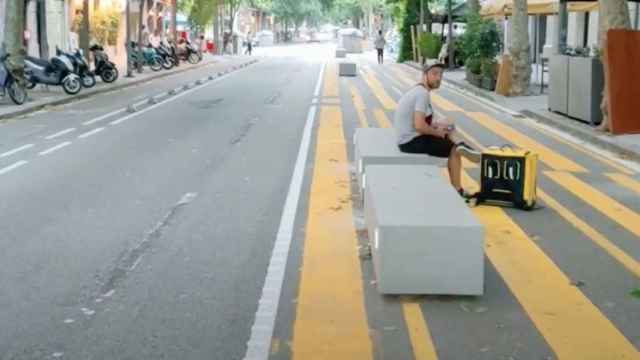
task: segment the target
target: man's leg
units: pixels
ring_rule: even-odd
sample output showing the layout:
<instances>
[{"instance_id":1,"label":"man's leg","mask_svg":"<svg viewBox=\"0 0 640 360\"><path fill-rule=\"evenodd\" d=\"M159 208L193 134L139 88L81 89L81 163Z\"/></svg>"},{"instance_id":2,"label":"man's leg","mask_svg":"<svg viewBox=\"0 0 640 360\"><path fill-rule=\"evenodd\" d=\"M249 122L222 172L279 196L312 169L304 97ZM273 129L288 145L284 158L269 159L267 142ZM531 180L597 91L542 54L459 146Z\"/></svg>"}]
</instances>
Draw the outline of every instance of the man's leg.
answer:
<instances>
[{"instance_id":1,"label":"man's leg","mask_svg":"<svg viewBox=\"0 0 640 360\"><path fill-rule=\"evenodd\" d=\"M462 170L461 161L461 157L458 153L455 148L452 148L451 152L449 156L447 165L451 183L454 188L458 191L462 190L461 179L461 168Z\"/></svg>"}]
</instances>

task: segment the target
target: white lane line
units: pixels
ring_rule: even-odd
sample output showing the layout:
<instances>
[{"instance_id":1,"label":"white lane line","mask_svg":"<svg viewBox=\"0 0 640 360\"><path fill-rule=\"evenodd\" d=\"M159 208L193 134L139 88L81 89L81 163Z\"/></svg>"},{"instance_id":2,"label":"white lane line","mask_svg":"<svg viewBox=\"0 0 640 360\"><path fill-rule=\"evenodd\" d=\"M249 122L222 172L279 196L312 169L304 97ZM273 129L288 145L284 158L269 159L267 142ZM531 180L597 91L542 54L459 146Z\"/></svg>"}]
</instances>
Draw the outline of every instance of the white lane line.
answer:
<instances>
[{"instance_id":1,"label":"white lane line","mask_svg":"<svg viewBox=\"0 0 640 360\"><path fill-rule=\"evenodd\" d=\"M105 119L115 115L122 112L126 111L126 108L122 108L103 115L99 117L93 119L82 123L84 126L88 126Z\"/></svg>"},{"instance_id":2,"label":"white lane line","mask_svg":"<svg viewBox=\"0 0 640 360\"><path fill-rule=\"evenodd\" d=\"M312 131L317 110L317 106L310 106L295 166L284 207L277 235L262 291L251 332L250 338L247 344L247 351L243 360L267 360L269 356L274 327L285 274L286 265L294 230L294 226L298 204L304 179L305 170L311 141ZM316 85L315 96L318 96L325 67L323 63Z\"/></svg>"},{"instance_id":3,"label":"white lane line","mask_svg":"<svg viewBox=\"0 0 640 360\"><path fill-rule=\"evenodd\" d=\"M4 168L0 169L0 175L3 175L28 163L28 161L26 161L22 160L24 161L19 161L11 165Z\"/></svg>"},{"instance_id":4,"label":"white lane line","mask_svg":"<svg viewBox=\"0 0 640 360\"><path fill-rule=\"evenodd\" d=\"M67 141L59 144L46 150L39 153L40 156L48 155L49 154L67 146L71 145L71 142Z\"/></svg>"},{"instance_id":5,"label":"white lane line","mask_svg":"<svg viewBox=\"0 0 640 360\"><path fill-rule=\"evenodd\" d=\"M50 140L74 131L77 129L75 128L69 128L56 133L45 137L46 140Z\"/></svg>"},{"instance_id":6,"label":"white lane line","mask_svg":"<svg viewBox=\"0 0 640 360\"><path fill-rule=\"evenodd\" d=\"M104 127L100 127L80 135L77 137L80 139L86 138L93 135L98 133L104 130L105 129Z\"/></svg>"},{"instance_id":7,"label":"white lane line","mask_svg":"<svg viewBox=\"0 0 640 360\"><path fill-rule=\"evenodd\" d=\"M204 87L227 79L233 75L240 74L240 70L224 77L219 77L200 86L190 88L189 90L185 90L163 101L153 105L147 107L142 110L135 112L116 120L110 122L110 125L117 125L133 117L143 114L156 108L163 105L176 100L192 92L203 89ZM183 89L181 87L177 89Z\"/></svg>"},{"instance_id":8,"label":"white lane line","mask_svg":"<svg viewBox=\"0 0 640 360\"><path fill-rule=\"evenodd\" d=\"M35 145L33 144L29 144L13 149L2 154L0 154L0 158L9 156L15 154L19 152L33 147Z\"/></svg>"}]
</instances>

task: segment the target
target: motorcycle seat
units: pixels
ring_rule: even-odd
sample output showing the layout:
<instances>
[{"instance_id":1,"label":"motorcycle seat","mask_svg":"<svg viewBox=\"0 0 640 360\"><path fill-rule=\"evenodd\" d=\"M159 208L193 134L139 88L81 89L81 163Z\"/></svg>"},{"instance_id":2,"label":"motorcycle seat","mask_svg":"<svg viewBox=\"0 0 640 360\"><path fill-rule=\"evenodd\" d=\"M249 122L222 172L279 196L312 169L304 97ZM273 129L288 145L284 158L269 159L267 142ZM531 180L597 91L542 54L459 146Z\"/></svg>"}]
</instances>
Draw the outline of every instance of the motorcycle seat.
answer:
<instances>
[{"instance_id":1,"label":"motorcycle seat","mask_svg":"<svg viewBox=\"0 0 640 360\"><path fill-rule=\"evenodd\" d=\"M43 67L47 67L50 65L49 61L34 57L28 56L24 57L29 61L35 64Z\"/></svg>"}]
</instances>

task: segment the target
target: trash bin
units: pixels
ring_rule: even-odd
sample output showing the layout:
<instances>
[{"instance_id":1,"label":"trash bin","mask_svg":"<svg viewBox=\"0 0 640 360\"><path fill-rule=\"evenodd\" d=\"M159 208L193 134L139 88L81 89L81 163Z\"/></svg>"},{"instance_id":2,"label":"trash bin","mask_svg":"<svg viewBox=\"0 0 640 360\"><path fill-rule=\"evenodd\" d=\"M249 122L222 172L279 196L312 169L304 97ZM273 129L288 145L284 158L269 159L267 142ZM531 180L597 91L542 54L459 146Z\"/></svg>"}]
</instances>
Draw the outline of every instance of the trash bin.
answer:
<instances>
[{"instance_id":1,"label":"trash bin","mask_svg":"<svg viewBox=\"0 0 640 360\"><path fill-rule=\"evenodd\" d=\"M338 30L339 47L343 48L349 53L362 53L362 42L364 37L362 32L360 30L353 28L349 28L345 29Z\"/></svg>"}]
</instances>

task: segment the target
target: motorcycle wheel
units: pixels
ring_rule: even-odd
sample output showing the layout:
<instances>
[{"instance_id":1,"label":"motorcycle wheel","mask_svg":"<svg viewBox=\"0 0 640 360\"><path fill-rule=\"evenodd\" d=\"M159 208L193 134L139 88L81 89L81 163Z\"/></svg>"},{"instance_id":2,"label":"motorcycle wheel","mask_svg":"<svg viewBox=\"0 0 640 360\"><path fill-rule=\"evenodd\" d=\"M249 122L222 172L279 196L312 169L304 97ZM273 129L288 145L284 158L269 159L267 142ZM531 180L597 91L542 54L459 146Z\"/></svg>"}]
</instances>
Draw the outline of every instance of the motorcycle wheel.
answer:
<instances>
[{"instance_id":1,"label":"motorcycle wheel","mask_svg":"<svg viewBox=\"0 0 640 360\"><path fill-rule=\"evenodd\" d=\"M80 78L76 76L68 76L63 79L62 84L63 89L67 94L72 95L79 93L82 88L82 83Z\"/></svg>"},{"instance_id":2,"label":"motorcycle wheel","mask_svg":"<svg viewBox=\"0 0 640 360\"><path fill-rule=\"evenodd\" d=\"M109 67L104 69L100 75L101 78L103 82L107 83L111 83L117 80L117 79L119 75L117 68L113 67Z\"/></svg>"},{"instance_id":3,"label":"motorcycle wheel","mask_svg":"<svg viewBox=\"0 0 640 360\"><path fill-rule=\"evenodd\" d=\"M21 105L25 103L27 98L27 93L24 87L12 78L8 78L7 91L12 101L17 105Z\"/></svg>"},{"instance_id":4,"label":"motorcycle wheel","mask_svg":"<svg viewBox=\"0 0 640 360\"><path fill-rule=\"evenodd\" d=\"M159 71L162 69L162 65L160 61L156 58L154 58L150 63L149 65L152 70L155 71Z\"/></svg>"},{"instance_id":5,"label":"motorcycle wheel","mask_svg":"<svg viewBox=\"0 0 640 360\"><path fill-rule=\"evenodd\" d=\"M25 83L25 87L28 89L33 89L35 88L37 84L28 80L26 80Z\"/></svg>"},{"instance_id":6,"label":"motorcycle wheel","mask_svg":"<svg viewBox=\"0 0 640 360\"><path fill-rule=\"evenodd\" d=\"M86 88L90 88L96 85L96 79L94 75L92 74L90 75L86 75L81 78L82 84L82 86Z\"/></svg>"},{"instance_id":7,"label":"motorcycle wheel","mask_svg":"<svg viewBox=\"0 0 640 360\"><path fill-rule=\"evenodd\" d=\"M195 53L191 53L190 55L189 53L188 59L187 59L189 63L193 64L197 64L200 60L199 55Z\"/></svg>"},{"instance_id":8,"label":"motorcycle wheel","mask_svg":"<svg viewBox=\"0 0 640 360\"><path fill-rule=\"evenodd\" d=\"M162 59L162 67L167 70L172 69L174 66L174 62L168 57Z\"/></svg>"}]
</instances>

